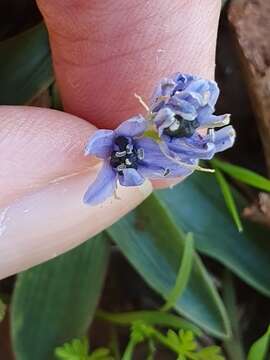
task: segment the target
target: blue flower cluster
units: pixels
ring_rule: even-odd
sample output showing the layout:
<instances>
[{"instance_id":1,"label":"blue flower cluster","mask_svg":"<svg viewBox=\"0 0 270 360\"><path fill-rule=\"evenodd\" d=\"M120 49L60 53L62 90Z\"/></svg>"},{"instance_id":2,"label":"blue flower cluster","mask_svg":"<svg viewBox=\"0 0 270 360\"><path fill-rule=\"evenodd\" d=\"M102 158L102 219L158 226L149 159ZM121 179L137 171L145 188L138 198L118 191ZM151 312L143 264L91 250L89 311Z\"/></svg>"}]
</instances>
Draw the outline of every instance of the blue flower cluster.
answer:
<instances>
[{"instance_id":1,"label":"blue flower cluster","mask_svg":"<svg viewBox=\"0 0 270 360\"><path fill-rule=\"evenodd\" d=\"M215 107L219 94L219 90L216 82L207 80L194 76L177 73L171 77L161 80L152 97L149 113L145 119L142 115L135 116L125 121L114 130L98 130L88 141L85 151L85 155L93 155L103 160L104 164L95 181L90 186L84 196L84 202L93 205L101 203L107 198L113 195L118 182L123 186L140 186L146 178L151 179L174 178L191 174L198 166L199 159L211 159L215 153L223 151L231 147L235 140L235 132L232 126L228 125L231 117L227 114L218 116L214 115Z\"/></svg>"}]
</instances>

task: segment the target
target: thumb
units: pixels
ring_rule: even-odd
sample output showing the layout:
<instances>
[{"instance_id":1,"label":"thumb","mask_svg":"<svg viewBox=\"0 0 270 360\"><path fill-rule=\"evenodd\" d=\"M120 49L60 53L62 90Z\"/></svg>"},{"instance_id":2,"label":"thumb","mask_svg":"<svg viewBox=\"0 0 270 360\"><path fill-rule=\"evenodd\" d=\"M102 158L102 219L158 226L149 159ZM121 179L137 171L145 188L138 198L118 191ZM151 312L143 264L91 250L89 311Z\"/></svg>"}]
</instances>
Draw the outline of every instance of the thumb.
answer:
<instances>
[{"instance_id":1,"label":"thumb","mask_svg":"<svg viewBox=\"0 0 270 360\"><path fill-rule=\"evenodd\" d=\"M111 198L99 206L89 207L82 202L83 195L89 185L95 178L100 165L95 159L83 156L83 149L87 139L95 129L91 124L79 118L57 111L37 108L23 107L4 107L0 107L0 161L1 165L0 188L0 278L8 276L54 257L70 249L106 228L140 203L151 191L151 185L147 181L143 186L136 188L120 188L117 194L120 199Z\"/></svg>"}]
</instances>

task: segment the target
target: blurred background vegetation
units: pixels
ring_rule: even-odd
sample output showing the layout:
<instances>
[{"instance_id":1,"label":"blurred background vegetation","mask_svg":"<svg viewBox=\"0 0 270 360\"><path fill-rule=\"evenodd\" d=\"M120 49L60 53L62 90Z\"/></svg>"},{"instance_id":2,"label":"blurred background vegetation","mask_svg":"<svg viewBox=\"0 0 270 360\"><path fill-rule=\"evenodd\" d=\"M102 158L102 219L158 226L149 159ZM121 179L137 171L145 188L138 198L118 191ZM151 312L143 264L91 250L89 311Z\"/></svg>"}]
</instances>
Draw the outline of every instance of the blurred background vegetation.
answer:
<instances>
[{"instance_id":1,"label":"blurred background vegetation","mask_svg":"<svg viewBox=\"0 0 270 360\"><path fill-rule=\"evenodd\" d=\"M223 6L218 36L216 78L222 90L217 110L218 114L230 111L238 135L235 147L209 164L216 169L215 175L197 173L175 188L156 192L134 211L107 230L73 250L50 261L0 282L0 358L4 360L48 360L52 359L83 360L130 359L269 360L268 348L270 315L269 297L270 293L270 183L268 179L270 166L270 36L270 7L267 1L232 0ZM1 83L0 104L45 106L60 109L61 104L53 73L47 33L34 0L2 0L0 7L0 77Z\"/></svg>"}]
</instances>

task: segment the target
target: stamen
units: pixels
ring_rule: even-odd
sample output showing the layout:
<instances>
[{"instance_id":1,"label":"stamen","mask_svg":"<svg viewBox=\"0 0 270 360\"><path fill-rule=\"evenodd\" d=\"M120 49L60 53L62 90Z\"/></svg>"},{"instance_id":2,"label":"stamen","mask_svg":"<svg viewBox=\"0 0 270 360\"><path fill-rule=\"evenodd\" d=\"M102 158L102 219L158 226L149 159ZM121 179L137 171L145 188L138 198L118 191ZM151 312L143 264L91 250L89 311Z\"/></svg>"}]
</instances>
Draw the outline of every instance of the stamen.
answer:
<instances>
[{"instance_id":1,"label":"stamen","mask_svg":"<svg viewBox=\"0 0 270 360\"><path fill-rule=\"evenodd\" d=\"M128 158L125 160L125 164L129 166L133 164L132 163Z\"/></svg>"},{"instance_id":2,"label":"stamen","mask_svg":"<svg viewBox=\"0 0 270 360\"><path fill-rule=\"evenodd\" d=\"M142 106L143 106L146 111L150 113L150 109L147 104L146 104L142 98L142 97L135 93L134 95L136 99L137 98Z\"/></svg>"},{"instance_id":3,"label":"stamen","mask_svg":"<svg viewBox=\"0 0 270 360\"><path fill-rule=\"evenodd\" d=\"M127 154L131 154L133 151L133 145L131 144L129 144L126 146Z\"/></svg>"},{"instance_id":4,"label":"stamen","mask_svg":"<svg viewBox=\"0 0 270 360\"><path fill-rule=\"evenodd\" d=\"M139 148L137 151L137 156L139 160L143 160L144 158L144 149L143 148Z\"/></svg>"},{"instance_id":5,"label":"stamen","mask_svg":"<svg viewBox=\"0 0 270 360\"><path fill-rule=\"evenodd\" d=\"M119 165L116 167L116 169L119 173L120 172L124 170L125 168L126 170L126 165L123 163Z\"/></svg>"},{"instance_id":6,"label":"stamen","mask_svg":"<svg viewBox=\"0 0 270 360\"><path fill-rule=\"evenodd\" d=\"M180 124L179 120L175 119L175 120L169 127L169 128L171 131L175 131L179 129Z\"/></svg>"},{"instance_id":7,"label":"stamen","mask_svg":"<svg viewBox=\"0 0 270 360\"><path fill-rule=\"evenodd\" d=\"M117 157L121 157L125 156L127 152L126 151L123 151L119 152L115 152L115 156Z\"/></svg>"},{"instance_id":8,"label":"stamen","mask_svg":"<svg viewBox=\"0 0 270 360\"><path fill-rule=\"evenodd\" d=\"M164 156L171 160L175 163L184 167L188 168L192 170L197 170L197 171L213 173L216 171L214 169L204 168L198 165L194 165L185 163L176 158L169 155L164 148L162 143L159 144L160 148L160 149Z\"/></svg>"},{"instance_id":9,"label":"stamen","mask_svg":"<svg viewBox=\"0 0 270 360\"><path fill-rule=\"evenodd\" d=\"M208 132L209 140L214 143L215 139L215 130L213 129L209 129Z\"/></svg>"}]
</instances>

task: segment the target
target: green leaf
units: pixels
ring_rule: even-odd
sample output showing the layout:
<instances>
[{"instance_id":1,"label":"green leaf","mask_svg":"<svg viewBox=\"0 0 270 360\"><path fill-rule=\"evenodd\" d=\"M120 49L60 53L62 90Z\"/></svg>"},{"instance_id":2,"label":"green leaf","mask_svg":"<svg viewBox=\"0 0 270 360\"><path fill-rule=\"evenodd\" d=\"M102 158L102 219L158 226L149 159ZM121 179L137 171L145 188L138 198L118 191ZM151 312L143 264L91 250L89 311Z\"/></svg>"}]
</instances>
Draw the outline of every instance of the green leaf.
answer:
<instances>
[{"instance_id":1,"label":"green leaf","mask_svg":"<svg viewBox=\"0 0 270 360\"><path fill-rule=\"evenodd\" d=\"M88 356L87 360L113 360L113 358L110 354L110 350L106 348L99 348L92 352L90 356Z\"/></svg>"},{"instance_id":2,"label":"green leaf","mask_svg":"<svg viewBox=\"0 0 270 360\"><path fill-rule=\"evenodd\" d=\"M239 214L234 200L230 187L222 173L217 169L215 169L215 174L224 198L225 202L230 213L236 225L239 232L243 232L243 228Z\"/></svg>"},{"instance_id":3,"label":"green leaf","mask_svg":"<svg viewBox=\"0 0 270 360\"><path fill-rule=\"evenodd\" d=\"M6 312L6 306L2 300L0 298L0 322L3 320Z\"/></svg>"},{"instance_id":4,"label":"green leaf","mask_svg":"<svg viewBox=\"0 0 270 360\"><path fill-rule=\"evenodd\" d=\"M55 354L59 359L68 360L87 360L89 348L88 340L85 336L83 339L74 339L69 343L65 343L61 346L56 348L55 350Z\"/></svg>"},{"instance_id":5,"label":"green leaf","mask_svg":"<svg viewBox=\"0 0 270 360\"><path fill-rule=\"evenodd\" d=\"M173 222L166 210L153 194L141 205L134 211L108 229L110 235L130 262L142 276L148 284L166 299L170 291L175 285L177 275L184 249L185 239ZM180 299L178 299L174 308L180 313L200 326L213 335L222 338L228 336L230 331L228 322L224 307L217 292L214 287L212 282L198 256L194 254L194 261L192 270L188 284Z\"/></svg>"},{"instance_id":6,"label":"green leaf","mask_svg":"<svg viewBox=\"0 0 270 360\"><path fill-rule=\"evenodd\" d=\"M244 231L239 233L232 222L221 194L215 176L198 172L193 174L186 180L173 189L168 189L159 191L158 196L172 216L174 224L187 232L193 232L195 240L195 247L203 253L208 255L219 261L235 273L250 285L266 295L270 296L270 272L268 271L270 260L270 252L269 231L259 226L244 220ZM232 189L232 193L240 209L248 204L239 193Z\"/></svg>"},{"instance_id":7,"label":"green leaf","mask_svg":"<svg viewBox=\"0 0 270 360\"><path fill-rule=\"evenodd\" d=\"M201 360L225 360L225 359L221 354L221 348L213 345L205 348L196 353L196 359ZM235 357L235 359L236 359L238 360L239 359Z\"/></svg>"},{"instance_id":8,"label":"green leaf","mask_svg":"<svg viewBox=\"0 0 270 360\"><path fill-rule=\"evenodd\" d=\"M47 32L43 24L39 24L31 29L5 41L0 42L0 77L1 81L0 104L11 105L19 105L27 103L43 91L48 88L53 81L53 74Z\"/></svg>"},{"instance_id":9,"label":"green leaf","mask_svg":"<svg viewBox=\"0 0 270 360\"><path fill-rule=\"evenodd\" d=\"M265 358L268 350L270 338L270 326L269 326L265 334L259 339L254 343L250 349L247 360L266 360Z\"/></svg>"},{"instance_id":10,"label":"green leaf","mask_svg":"<svg viewBox=\"0 0 270 360\"><path fill-rule=\"evenodd\" d=\"M181 262L180 268L177 276L175 286L167 296L167 300L165 304L161 308L162 311L167 311L174 307L178 300L181 296L186 287L191 273L192 267L193 258L194 244L193 237L191 233L189 233L186 238L183 255Z\"/></svg>"},{"instance_id":11,"label":"green leaf","mask_svg":"<svg viewBox=\"0 0 270 360\"><path fill-rule=\"evenodd\" d=\"M211 161L213 165L229 175L234 178L242 182L252 186L261 190L269 192L270 190L270 180L252 171L236 165L233 165L229 163L220 160L214 159Z\"/></svg>"},{"instance_id":12,"label":"green leaf","mask_svg":"<svg viewBox=\"0 0 270 360\"><path fill-rule=\"evenodd\" d=\"M65 342L84 335L93 317L101 291L107 266L109 250L109 243L107 238L104 234L100 234L71 251L57 258L29 270L19 275L12 300L11 325L13 347L17 360L52 360L54 349Z\"/></svg>"},{"instance_id":13,"label":"green leaf","mask_svg":"<svg viewBox=\"0 0 270 360\"><path fill-rule=\"evenodd\" d=\"M193 334L191 331L187 331L181 330L178 333L178 340L180 353L186 354L186 353L194 351L197 349L197 342L196 342ZM169 337L169 333L168 331L168 335Z\"/></svg>"},{"instance_id":14,"label":"green leaf","mask_svg":"<svg viewBox=\"0 0 270 360\"><path fill-rule=\"evenodd\" d=\"M159 326L178 329L191 330L195 334L202 337L202 333L200 329L191 323L173 314L167 313L160 311L153 311L149 310L137 311L121 313L111 313L99 310L97 312L97 317L104 320L111 322L118 325L128 326L135 322L139 320L144 322L145 324L150 325Z\"/></svg>"},{"instance_id":15,"label":"green leaf","mask_svg":"<svg viewBox=\"0 0 270 360\"><path fill-rule=\"evenodd\" d=\"M242 343L242 336L240 328L240 321L239 310L237 306L235 290L231 273L226 269L225 274L223 281L223 297L227 312L230 319L232 330L232 335L230 339L224 341L223 346L228 354L229 359L245 360L245 355Z\"/></svg>"}]
</instances>

